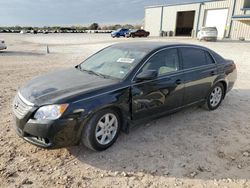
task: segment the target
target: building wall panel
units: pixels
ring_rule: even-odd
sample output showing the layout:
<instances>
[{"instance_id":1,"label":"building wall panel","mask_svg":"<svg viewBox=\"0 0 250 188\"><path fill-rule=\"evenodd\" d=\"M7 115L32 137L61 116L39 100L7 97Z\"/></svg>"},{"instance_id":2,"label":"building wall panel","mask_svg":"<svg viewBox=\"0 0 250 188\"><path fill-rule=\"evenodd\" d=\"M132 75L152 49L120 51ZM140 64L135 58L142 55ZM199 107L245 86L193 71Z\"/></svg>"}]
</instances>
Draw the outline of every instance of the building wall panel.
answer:
<instances>
[{"instance_id":1,"label":"building wall panel","mask_svg":"<svg viewBox=\"0 0 250 188\"><path fill-rule=\"evenodd\" d=\"M249 21L243 22L237 21L233 21L231 36L232 39L238 39L242 37L246 39L246 40L250 40L250 23Z\"/></svg>"},{"instance_id":2,"label":"building wall panel","mask_svg":"<svg viewBox=\"0 0 250 188\"><path fill-rule=\"evenodd\" d=\"M152 8L149 8L145 9L145 18L144 23L145 21L144 25L145 29L146 30L150 32L150 36L159 36L160 27L161 21L161 13L162 7L156 7Z\"/></svg>"}]
</instances>

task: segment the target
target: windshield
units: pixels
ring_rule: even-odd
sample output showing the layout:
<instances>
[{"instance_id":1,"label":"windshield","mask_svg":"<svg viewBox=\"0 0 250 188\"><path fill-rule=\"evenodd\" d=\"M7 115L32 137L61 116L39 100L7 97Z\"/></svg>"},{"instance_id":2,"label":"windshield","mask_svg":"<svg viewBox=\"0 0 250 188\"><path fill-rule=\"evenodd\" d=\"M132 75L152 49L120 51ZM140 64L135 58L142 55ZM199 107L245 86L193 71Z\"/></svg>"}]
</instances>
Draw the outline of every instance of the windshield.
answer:
<instances>
[{"instance_id":1,"label":"windshield","mask_svg":"<svg viewBox=\"0 0 250 188\"><path fill-rule=\"evenodd\" d=\"M135 66L138 62L139 62L146 56L147 52L139 49L130 48L114 46L113 46L106 48L95 54L86 60L79 66L81 70L96 74L97 75L112 78L121 79L125 78L128 74Z\"/></svg>"}]
</instances>

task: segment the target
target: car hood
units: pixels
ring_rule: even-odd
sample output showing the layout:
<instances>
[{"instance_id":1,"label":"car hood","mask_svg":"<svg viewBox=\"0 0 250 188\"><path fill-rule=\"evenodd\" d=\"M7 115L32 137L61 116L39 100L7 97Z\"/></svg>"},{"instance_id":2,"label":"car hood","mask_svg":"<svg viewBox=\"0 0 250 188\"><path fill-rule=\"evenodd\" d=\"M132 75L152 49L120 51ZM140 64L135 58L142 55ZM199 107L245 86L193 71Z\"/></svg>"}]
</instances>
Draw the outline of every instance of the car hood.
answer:
<instances>
[{"instance_id":1,"label":"car hood","mask_svg":"<svg viewBox=\"0 0 250 188\"><path fill-rule=\"evenodd\" d=\"M66 98L72 97L76 95L90 92L97 89L103 88L103 87L117 83L119 81L104 78L81 71L75 68L68 69L50 73L42 76L37 77L27 83L22 87L21 87L19 91L22 96L30 102L36 105L40 105L51 104L61 101Z\"/></svg>"}]
</instances>

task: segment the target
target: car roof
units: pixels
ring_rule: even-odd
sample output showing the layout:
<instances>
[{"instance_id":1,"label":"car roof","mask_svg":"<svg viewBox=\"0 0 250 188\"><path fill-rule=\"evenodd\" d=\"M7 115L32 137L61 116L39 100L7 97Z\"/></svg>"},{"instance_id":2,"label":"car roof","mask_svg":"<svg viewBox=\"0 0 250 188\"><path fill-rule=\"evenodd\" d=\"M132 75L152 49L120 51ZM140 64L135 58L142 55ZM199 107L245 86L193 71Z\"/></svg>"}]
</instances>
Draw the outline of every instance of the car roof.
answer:
<instances>
[{"instance_id":1,"label":"car roof","mask_svg":"<svg viewBox=\"0 0 250 188\"><path fill-rule=\"evenodd\" d=\"M121 47L141 50L151 51L158 50L163 48L172 47L191 47L204 49L208 50L207 48L202 46L190 44L181 43L167 42L156 42L147 41L143 42L128 42L118 43L111 46L117 47Z\"/></svg>"}]
</instances>

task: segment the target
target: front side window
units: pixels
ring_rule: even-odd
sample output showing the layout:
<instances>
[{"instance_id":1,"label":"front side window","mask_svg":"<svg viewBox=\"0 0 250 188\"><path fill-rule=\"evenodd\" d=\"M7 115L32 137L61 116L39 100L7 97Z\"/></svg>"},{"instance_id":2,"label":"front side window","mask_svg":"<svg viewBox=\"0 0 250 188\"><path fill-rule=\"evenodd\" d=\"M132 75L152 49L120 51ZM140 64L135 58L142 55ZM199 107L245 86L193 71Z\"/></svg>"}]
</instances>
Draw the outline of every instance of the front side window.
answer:
<instances>
[{"instance_id":1,"label":"front side window","mask_svg":"<svg viewBox=\"0 0 250 188\"><path fill-rule=\"evenodd\" d=\"M133 69L135 65L141 61L147 54L148 53L146 50L142 49L138 49L115 46L111 46L111 47L106 48L95 54L86 60L79 66L82 71L85 71L97 74L97 75L104 76L112 78L121 79L125 78L128 73Z\"/></svg>"},{"instance_id":2,"label":"front side window","mask_svg":"<svg viewBox=\"0 0 250 188\"><path fill-rule=\"evenodd\" d=\"M183 65L183 67L184 69L193 68L205 65L207 64L207 58L204 50L193 48L180 48L180 52L182 57Z\"/></svg>"},{"instance_id":3,"label":"front side window","mask_svg":"<svg viewBox=\"0 0 250 188\"><path fill-rule=\"evenodd\" d=\"M177 49L167 49L159 52L149 59L149 60L144 66L142 69L142 71L150 70L154 70L158 72L158 76L160 76L179 70L179 60L178 53Z\"/></svg>"}]
</instances>

